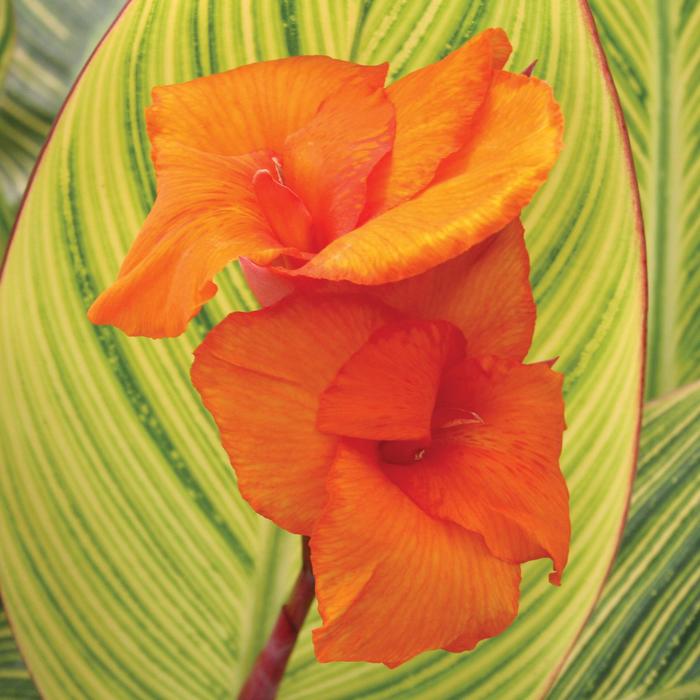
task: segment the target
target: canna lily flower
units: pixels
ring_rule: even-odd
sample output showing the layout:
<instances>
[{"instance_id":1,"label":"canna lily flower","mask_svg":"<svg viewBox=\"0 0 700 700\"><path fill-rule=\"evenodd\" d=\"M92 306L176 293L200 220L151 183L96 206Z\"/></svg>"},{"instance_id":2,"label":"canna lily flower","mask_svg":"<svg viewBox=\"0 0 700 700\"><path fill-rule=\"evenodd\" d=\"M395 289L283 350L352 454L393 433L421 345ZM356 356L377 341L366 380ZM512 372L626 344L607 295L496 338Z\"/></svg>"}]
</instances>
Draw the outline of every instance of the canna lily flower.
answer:
<instances>
[{"instance_id":1,"label":"canna lily flower","mask_svg":"<svg viewBox=\"0 0 700 700\"><path fill-rule=\"evenodd\" d=\"M189 320L216 291L214 276L231 262L244 256L259 266L271 266L286 276L379 285L415 276L468 250L515 219L543 182L561 150L562 116L548 85L535 78L502 70L511 49L504 31L494 29L483 32L439 62L409 74L384 88L388 65L364 66L320 56L302 56L254 64L185 83L155 88L146 117L156 175L157 198L122 265L117 280L95 301L88 314L92 322L115 325L130 335L173 336L183 332Z\"/></svg>"},{"instance_id":2,"label":"canna lily flower","mask_svg":"<svg viewBox=\"0 0 700 700\"><path fill-rule=\"evenodd\" d=\"M321 626L312 633L319 661L356 660L382 662L391 668L430 648L461 652L504 630L517 614L521 563L548 556L554 562L550 580L558 585L567 560L570 531L567 488L558 464L564 424L561 376L547 363L523 364L534 329L535 309L528 278L529 263L518 221L461 255L409 280L370 287L337 286L312 294L296 291L276 304L256 312L231 314L209 334L196 352L191 378L216 422L243 495L255 510L289 531L309 536Z\"/></svg>"}]
</instances>

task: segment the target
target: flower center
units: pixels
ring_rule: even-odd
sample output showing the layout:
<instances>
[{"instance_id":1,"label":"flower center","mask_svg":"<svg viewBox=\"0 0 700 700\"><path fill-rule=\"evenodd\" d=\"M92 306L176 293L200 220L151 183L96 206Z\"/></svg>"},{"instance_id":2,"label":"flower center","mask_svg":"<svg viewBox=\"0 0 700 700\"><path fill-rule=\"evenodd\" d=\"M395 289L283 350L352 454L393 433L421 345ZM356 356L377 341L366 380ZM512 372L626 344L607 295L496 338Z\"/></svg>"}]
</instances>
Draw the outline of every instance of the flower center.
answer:
<instances>
[{"instance_id":1,"label":"flower center","mask_svg":"<svg viewBox=\"0 0 700 700\"><path fill-rule=\"evenodd\" d=\"M470 424L483 424L484 420L479 414L466 408L454 406L448 407L437 407L433 415L433 432L434 436L438 432L448 431L451 429L457 429Z\"/></svg>"},{"instance_id":2,"label":"flower center","mask_svg":"<svg viewBox=\"0 0 700 700\"><path fill-rule=\"evenodd\" d=\"M313 238L311 214L299 197L284 181L282 164L278 156L271 156L272 168L265 168L257 170L253 177L253 187L257 201L273 233L283 246L295 249L301 253L309 253L314 250L315 244Z\"/></svg>"},{"instance_id":3,"label":"flower center","mask_svg":"<svg viewBox=\"0 0 700 700\"><path fill-rule=\"evenodd\" d=\"M271 158L276 173L277 179L281 185L285 185L283 176L282 165L281 161L276 155Z\"/></svg>"},{"instance_id":4,"label":"flower center","mask_svg":"<svg viewBox=\"0 0 700 700\"><path fill-rule=\"evenodd\" d=\"M379 452L382 459L386 462L393 464L409 465L423 460L432 440L444 438L451 432L461 429L470 424L483 424L484 420L475 412L465 408L457 407L436 407L433 416L432 437L427 440L401 440L383 441L379 443Z\"/></svg>"},{"instance_id":5,"label":"flower center","mask_svg":"<svg viewBox=\"0 0 700 700\"><path fill-rule=\"evenodd\" d=\"M409 440L405 441L383 441L379 443L379 450L381 458L385 461L394 464L402 464L409 465L422 460L426 453L428 446L425 441L418 441Z\"/></svg>"}]
</instances>

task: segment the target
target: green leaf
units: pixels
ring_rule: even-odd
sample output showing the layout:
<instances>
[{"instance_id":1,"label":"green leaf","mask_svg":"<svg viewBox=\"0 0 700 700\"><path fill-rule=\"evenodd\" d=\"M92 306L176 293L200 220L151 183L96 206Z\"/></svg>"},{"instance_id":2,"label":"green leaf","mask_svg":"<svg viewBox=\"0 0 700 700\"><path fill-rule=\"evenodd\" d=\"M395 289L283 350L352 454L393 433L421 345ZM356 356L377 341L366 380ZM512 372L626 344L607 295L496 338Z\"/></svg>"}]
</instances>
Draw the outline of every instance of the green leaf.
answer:
<instances>
[{"instance_id":1,"label":"green leaf","mask_svg":"<svg viewBox=\"0 0 700 700\"><path fill-rule=\"evenodd\" d=\"M15 25L13 8L11 2L6 2L0 5L0 94L2 94L5 75L14 46L15 36Z\"/></svg>"},{"instance_id":2,"label":"green leaf","mask_svg":"<svg viewBox=\"0 0 700 700\"><path fill-rule=\"evenodd\" d=\"M693 0L629 0L622 2L590 0L619 93L631 139L636 169L638 173L647 239L650 290L647 395L653 397L700 378L700 189L700 51L700 3Z\"/></svg>"},{"instance_id":3,"label":"green leaf","mask_svg":"<svg viewBox=\"0 0 700 700\"><path fill-rule=\"evenodd\" d=\"M38 1L16 0L12 3L2 0L0 4L0 255L2 255L21 198L31 171L56 113L64 100L69 88L93 47L123 2L119 0L46 0ZM12 5L16 11L16 43L4 85L2 85L2 66Z\"/></svg>"},{"instance_id":4,"label":"green leaf","mask_svg":"<svg viewBox=\"0 0 700 700\"><path fill-rule=\"evenodd\" d=\"M545 561L525 566L520 616L510 630L468 654L429 653L394 671L368 664L317 664L309 638L317 616L304 628L281 692L281 698L535 697L565 654L596 599L613 555L627 504L638 433L644 306L641 247L625 146L583 4L558 2L466 3L462 0L375 0L356 4L319 0L202 3L198 0L144 0L130 4L88 67L62 115L37 172L12 245L0 293L0 381L7 390L0 415L9 436L2 445L5 468L0 474L0 540L4 552L0 580L22 651L44 697L229 698L241 684L297 572L298 542L255 514L240 497L214 426L193 392L188 375L192 352L210 326L233 308L250 308L254 303L234 266L218 279L221 291L179 340L128 339L112 328L90 326L84 315L95 294L111 281L154 198L154 182L143 118L151 87L294 52L324 53L365 62L392 61L392 78L439 58L485 26L504 26L517 49L510 66L518 71L538 57L537 74L553 84L567 120L565 153L525 217L540 315L532 359L560 356L558 367L566 373L567 422L563 466L571 488L574 531L571 562L560 589L547 584Z\"/></svg>"},{"instance_id":5,"label":"green leaf","mask_svg":"<svg viewBox=\"0 0 700 700\"><path fill-rule=\"evenodd\" d=\"M645 410L638 469L630 512L619 554L603 595L550 696L551 700L587 698L667 698L700 697L700 601L697 593L700 588L700 471L700 383L695 383L648 404ZM682 694L694 687L693 695Z\"/></svg>"},{"instance_id":6,"label":"green leaf","mask_svg":"<svg viewBox=\"0 0 700 700\"><path fill-rule=\"evenodd\" d=\"M121 4L118 0L89 0L76 7L75 2L59 1L29 3L24 0L5 0L0 3L0 258L3 253L15 216L16 210L33 166L55 114L65 97L74 78L92 46L103 32L107 22ZM19 655L5 613L0 608L0 698L34 698L38 695ZM15 23L15 6L19 17ZM60 37L59 42L52 35Z\"/></svg>"}]
</instances>

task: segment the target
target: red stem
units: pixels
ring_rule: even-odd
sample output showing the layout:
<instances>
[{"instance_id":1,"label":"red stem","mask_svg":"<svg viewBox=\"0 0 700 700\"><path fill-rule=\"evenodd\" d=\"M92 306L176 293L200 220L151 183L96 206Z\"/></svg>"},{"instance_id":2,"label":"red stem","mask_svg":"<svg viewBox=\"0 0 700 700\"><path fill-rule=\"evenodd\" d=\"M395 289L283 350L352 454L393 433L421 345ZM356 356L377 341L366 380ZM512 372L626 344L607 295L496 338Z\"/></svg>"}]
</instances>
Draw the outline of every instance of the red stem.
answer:
<instances>
[{"instance_id":1,"label":"red stem","mask_svg":"<svg viewBox=\"0 0 700 700\"><path fill-rule=\"evenodd\" d=\"M282 607L277 621L265 646L260 653L246 682L240 692L237 700L274 700L294 645L314 597L314 579L311 567L308 537L302 537L302 568L287 603Z\"/></svg>"}]
</instances>

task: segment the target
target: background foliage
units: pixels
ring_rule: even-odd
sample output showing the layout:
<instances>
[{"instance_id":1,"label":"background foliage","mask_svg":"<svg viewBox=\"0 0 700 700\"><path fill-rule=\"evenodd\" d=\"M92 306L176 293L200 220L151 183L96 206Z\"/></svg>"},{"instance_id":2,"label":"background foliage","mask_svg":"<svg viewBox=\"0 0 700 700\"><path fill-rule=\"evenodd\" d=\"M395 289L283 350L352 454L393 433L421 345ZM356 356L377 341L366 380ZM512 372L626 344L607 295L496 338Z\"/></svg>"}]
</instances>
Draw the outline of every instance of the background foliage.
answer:
<instances>
[{"instance_id":1,"label":"background foliage","mask_svg":"<svg viewBox=\"0 0 700 700\"><path fill-rule=\"evenodd\" d=\"M700 3L696 0L590 0L620 96L633 148L634 159L642 197L647 245L650 296L647 395L654 397L700 377L700 185Z\"/></svg>"},{"instance_id":2,"label":"background foliage","mask_svg":"<svg viewBox=\"0 0 700 700\"><path fill-rule=\"evenodd\" d=\"M1 0L0 5L0 79L5 68L8 72L0 87L0 247L4 248L21 198L31 171L54 118L77 74L109 23L123 4L122 0Z\"/></svg>"},{"instance_id":3,"label":"background foliage","mask_svg":"<svg viewBox=\"0 0 700 700\"><path fill-rule=\"evenodd\" d=\"M603 579L624 505L632 435L639 318L632 205L614 118L578 3L508 3L507 10L480 2L326 2L316 0L210 3L186 1L177 5L143 0L117 28L91 66L51 143L23 217L0 299L5 381L10 378L13 396L1 409L26 421L3 457L11 467L0 484L9 556L0 575L24 652L44 694L50 697L153 697L222 697L237 683L231 676L249 666L295 568L295 547L286 536L255 516L236 498L232 478L206 417L186 394L189 351L226 307L246 308L252 301L234 273L223 284L225 295L182 341L127 341L112 331L87 328L83 308L111 275L154 195L141 119L149 86L287 53L322 52L368 62L391 58L395 75L435 59L484 25L505 26L518 47L514 68L540 57L536 74L551 80L567 114L567 153L552 182L526 214L541 319L535 353L560 353L568 376L569 430L565 465L574 492L575 560L562 595L535 583L542 567L532 569L525 586L523 615L514 631L462 658L433 653L393 673L361 665L318 666L311 657L307 629L283 689L282 697L394 697L397 692L423 697L524 697L542 692L548 673L559 663ZM623 549L600 602L552 691L553 697L653 697L670 689L678 697L697 697L697 594L691 595L699 526L686 516L697 462L697 386L650 405L646 414L642 461ZM692 294L692 274L699 264L697 162L691 119L698 109L697 3L597 1L593 4L630 126L650 240L651 300L648 394L656 395L698 374L697 294ZM119 3L106 0L71 1L15 1L17 39L0 103L0 206L6 230L62 95ZM0 638L0 697L28 697L35 693L5 630ZM34 329L22 325L28 313L41 320ZM0 13L0 38L13 25ZM104 632L91 627L91 617L107 624Z\"/></svg>"}]
</instances>

